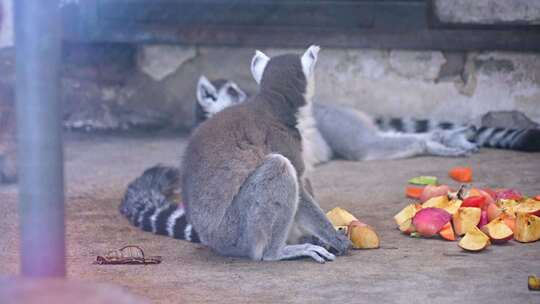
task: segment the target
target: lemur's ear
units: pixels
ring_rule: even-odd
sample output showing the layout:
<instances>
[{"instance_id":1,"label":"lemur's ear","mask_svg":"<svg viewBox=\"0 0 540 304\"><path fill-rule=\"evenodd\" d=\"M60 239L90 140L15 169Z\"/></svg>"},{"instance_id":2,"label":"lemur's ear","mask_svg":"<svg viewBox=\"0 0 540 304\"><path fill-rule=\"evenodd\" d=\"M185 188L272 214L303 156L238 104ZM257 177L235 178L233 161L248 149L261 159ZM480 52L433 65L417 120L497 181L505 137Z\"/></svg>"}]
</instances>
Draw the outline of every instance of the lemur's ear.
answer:
<instances>
[{"instance_id":1,"label":"lemur's ear","mask_svg":"<svg viewBox=\"0 0 540 304\"><path fill-rule=\"evenodd\" d=\"M318 55L320 48L320 47L315 45L311 45L302 56L301 58L301 62L304 74L307 78L312 73L314 68L317 61Z\"/></svg>"},{"instance_id":2,"label":"lemur's ear","mask_svg":"<svg viewBox=\"0 0 540 304\"><path fill-rule=\"evenodd\" d=\"M252 75L257 83L260 84L264 70L270 58L259 50L256 50L251 62L251 69Z\"/></svg>"},{"instance_id":3,"label":"lemur's ear","mask_svg":"<svg viewBox=\"0 0 540 304\"><path fill-rule=\"evenodd\" d=\"M244 102L247 97L247 94L235 83L231 81L228 86L227 90L227 94L233 98L235 102L235 103L239 103Z\"/></svg>"},{"instance_id":4,"label":"lemur's ear","mask_svg":"<svg viewBox=\"0 0 540 304\"><path fill-rule=\"evenodd\" d=\"M203 74L198 81L196 94L198 103L204 108L211 106L211 104L217 100L217 91L215 87L211 83Z\"/></svg>"}]
</instances>

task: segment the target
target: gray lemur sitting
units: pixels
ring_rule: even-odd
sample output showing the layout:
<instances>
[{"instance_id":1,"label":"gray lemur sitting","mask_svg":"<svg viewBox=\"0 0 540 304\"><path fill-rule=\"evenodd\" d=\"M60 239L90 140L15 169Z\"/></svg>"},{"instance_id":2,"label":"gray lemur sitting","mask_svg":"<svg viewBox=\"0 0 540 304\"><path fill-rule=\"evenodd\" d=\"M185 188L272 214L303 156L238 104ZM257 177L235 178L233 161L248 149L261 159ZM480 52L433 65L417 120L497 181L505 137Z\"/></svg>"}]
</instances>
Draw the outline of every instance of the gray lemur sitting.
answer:
<instances>
[{"instance_id":1,"label":"gray lemur sitting","mask_svg":"<svg viewBox=\"0 0 540 304\"><path fill-rule=\"evenodd\" d=\"M168 196L177 176L177 170L160 167L152 168L130 185L120 209L131 221L144 229L181 238L193 238L195 230L197 240L223 255L248 257L255 260L278 260L309 256L319 262L332 260L336 257L322 246L330 247L339 254L344 254L351 245L346 236L335 230L306 187L305 172L313 160L311 142L314 123L311 107L314 85L313 74L319 48L313 45L301 56L287 54L271 58L258 51L252 59L251 70L254 77L260 84L259 92L248 102L220 111L211 119L194 130L186 150L183 162L182 192L185 208L176 208L168 202ZM148 189L146 198L137 191L145 185L153 186L152 190ZM321 246L301 241L315 236Z\"/></svg>"}]
</instances>

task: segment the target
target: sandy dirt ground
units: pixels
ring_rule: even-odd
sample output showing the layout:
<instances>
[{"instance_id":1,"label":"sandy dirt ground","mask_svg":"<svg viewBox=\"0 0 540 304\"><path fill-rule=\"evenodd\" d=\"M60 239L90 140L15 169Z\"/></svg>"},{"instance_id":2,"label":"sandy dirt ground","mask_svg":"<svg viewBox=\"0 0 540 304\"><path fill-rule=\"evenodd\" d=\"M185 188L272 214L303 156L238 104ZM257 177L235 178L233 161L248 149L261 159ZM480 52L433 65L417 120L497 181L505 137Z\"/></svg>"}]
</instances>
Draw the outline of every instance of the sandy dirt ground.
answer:
<instances>
[{"instance_id":1,"label":"sandy dirt ground","mask_svg":"<svg viewBox=\"0 0 540 304\"><path fill-rule=\"evenodd\" d=\"M278 262L259 262L218 256L203 246L144 232L132 226L117 211L127 184L148 167L157 163L177 165L185 147L187 137L167 134L132 136L93 136L66 140L66 220L68 277L72 280L115 284L154 303L480 303L540 303L540 293L527 290L527 275L540 273L540 242L525 244L511 242L474 254L463 252L456 243L435 239L414 239L399 233L392 218L408 201L404 196L404 187L408 178L419 175L436 175L445 183L456 185L447 178L448 169L457 165L473 166L478 186L511 187L531 195L540 194L540 154L533 154L485 149L469 158L419 157L405 160L358 162L334 161L317 167L312 181L318 201L325 211L337 206L346 208L377 230L381 238L381 248L376 250L353 251L331 263L319 264L307 259ZM3 215L0 221L0 275L9 276L17 274L19 266L17 186L1 186L0 203ZM98 266L92 264L96 256L128 244L142 245L148 255L161 255L164 260L160 265L138 266Z\"/></svg>"}]
</instances>

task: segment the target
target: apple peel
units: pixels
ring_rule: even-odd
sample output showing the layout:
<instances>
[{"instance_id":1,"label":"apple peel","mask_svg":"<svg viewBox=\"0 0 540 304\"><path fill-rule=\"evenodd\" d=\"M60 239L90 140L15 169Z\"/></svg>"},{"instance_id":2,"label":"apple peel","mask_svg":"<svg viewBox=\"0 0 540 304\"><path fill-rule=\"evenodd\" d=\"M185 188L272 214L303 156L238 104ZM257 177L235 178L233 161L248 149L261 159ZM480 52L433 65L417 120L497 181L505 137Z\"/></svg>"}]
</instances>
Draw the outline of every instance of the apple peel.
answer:
<instances>
[{"instance_id":1,"label":"apple peel","mask_svg":"<svg viewBox=\"0 0 540 304\"><path fill-rule=\"evenodd\" d=\"M477 228L481 228L487 224L488 224L487 210L481 210L481 215L480 220L477 226L479 227Z\"/></svg>"},{"instance_id":2,"label":"apple peel","mask_svg":"<svg viewBox=\"0 0 540 304\"><path fill-rule=\"evenodd\" d=\"M426 237L432 236L436 234L451 220L452 216L448 212L443 209L430 207L432 208L425 208L417 212L413 219L413 224L417 232Z\"/></svg>"}]
</instances>

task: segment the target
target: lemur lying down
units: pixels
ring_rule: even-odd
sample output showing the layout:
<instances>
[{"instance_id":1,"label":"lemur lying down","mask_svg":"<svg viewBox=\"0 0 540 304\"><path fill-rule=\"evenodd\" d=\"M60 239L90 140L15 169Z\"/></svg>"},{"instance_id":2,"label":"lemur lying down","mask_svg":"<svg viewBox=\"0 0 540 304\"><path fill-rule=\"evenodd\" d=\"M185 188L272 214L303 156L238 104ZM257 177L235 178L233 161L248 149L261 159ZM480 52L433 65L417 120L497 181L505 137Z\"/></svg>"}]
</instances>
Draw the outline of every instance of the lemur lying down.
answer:
<instances>
[{"instance_id":1,"label":"lemur lying down","mask_svg":"<svg viewBox=\"0 0 540 304\"><path fill-rule=\"evenodd\" d=\"M423 154L458 156L474 152L477 146L482 146L531 151L539 151L540 131L533 129L516 130L493 128L484 128L476 129L472 126L462 126L451 123L428 120L371 118L366 114L349 108L313 103L314 119L302 121L302 140L306 137L311 136L313 146L309 147L314 154L308 157L313 164L326 161L333 157L341 157L352 160L383 159L406 157ZM194 242L200 242L199 236L186 217L186 211L183 206L172 203L170 197L178 186L180 175L178 168L156 166L147 170L138 178L129 185L120 209L133 224L144 230ZM228 80L209 81L202 75L197 85L196 126L227 108L242 104L248 96L233 82ZM466 139L471 137L471 143ZM239 116L238 120L245 119Z\"/></svg>"},{"instance_id":2,"label":"lemur lying down","mask_svg":"<svg viewBox=\"0 0 540 304\"><path fill-rule=\"evenodd\" d=\"M421 155L452 156L465 156L477 151L480 146L504 149L534 152L540 151L540 129L514 129L481 127L477 128L473 125L463 125L426 119L402 118L374 117L366 113L347 107L314 102L313 107L316 128L321 137L315 136L316 156L319 162L323 162L335 157L351 160L397 159ZM201 76L197 85L196 126L225 108L244 102L247 95L237 84L230 80L219 79L214 81L209 81L205 76Z\"/></svg>"}]
</instances>

